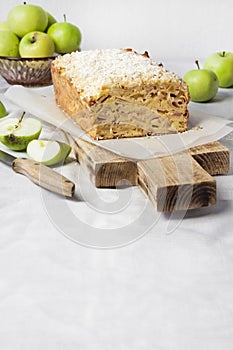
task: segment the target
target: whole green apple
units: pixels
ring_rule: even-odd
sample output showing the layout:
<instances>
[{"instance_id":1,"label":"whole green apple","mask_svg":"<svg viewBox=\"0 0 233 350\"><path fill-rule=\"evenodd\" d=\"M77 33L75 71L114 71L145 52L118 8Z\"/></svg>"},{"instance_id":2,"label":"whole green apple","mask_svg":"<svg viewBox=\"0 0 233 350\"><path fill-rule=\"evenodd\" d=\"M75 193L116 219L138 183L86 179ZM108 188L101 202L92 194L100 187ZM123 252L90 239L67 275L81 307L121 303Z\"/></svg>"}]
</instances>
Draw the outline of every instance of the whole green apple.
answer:
<instances>
[{"instance_id":1,"label":"whole green apple","mask_svg":"<svg viewBox=\"0 0 233 350\"><path fill-rule=\"evenodd\" d=\"M62 54L69 53L70 53L79 49L80 48L81 38L81 33L78 27L70 23L66 22L58 22L60 23L55 23L50 26L47 33L55 43L55 52Z\"/></svg>"},{"instance_id":2,"label":"whole green apple","mask_svg":"<svg viewBox=\"0 0 233 350\"><path fill-rule=\"evenodd\" d=\"M8 30L4 30L0 31L0 56L17 57L19 56L19 38L12 32Z\"/></svg>"},{"instance_id":3,"label":"whole green apple","mask_svg":"<svg viewBox=\"0 0 233 350\"><path fill-rule=\"evenodd\" d=\"M21 40L19 46L19 52L21 57L28 57L26 58L35 57L46 57L53 56L54 52L54 43L47 33L36 31L38 32L32 32L25 35Z\"/></svg>"},{"instance_id":4,"label":"whole green apple","mask_svg":"<svg viewBox=\"0 0 233 350\"><path fill-rule=\"evenodd\" d=\"M1 20L0 25L0 30L8 30L9 32L10 29L7 22L2 22Z\"/></svg>"},{"instance_id":5,"label":"whole green apple","mask_svg":"<svg viewBox=\"0 0 233 350\"><path fill-rule=\"evenodd\" d=\"M7 20L10 30L14 32L18 36L21 38L28 33L34 31L42 31L42 32L46 29L48 22L48 15L40 6L32 5L24 3L24 4L16 6L9 11L8 15Z\"/></svg>"},{"instance_id":6,"label":"whole green apple","mask_svg":"<svg viewBox=\"0 0 233 350\"><path fill-rule=\"evenodd\" d=\"M212 70L217 75L219 82L219 86L223 88L225 88L233 86L233 53L224 51L222 52L215 53L207 57L204 63L204 68Z\"/></svg>"},{"instance_id":7,"label":"whole green apple","mask_svg":"<svg viewBox=\"0 0 233 350\"><path fill-rule=\"evenodd\" d=\"M218 90L218 79L215 73L209 70L205 69L200 69L198 62L197 60L196 63L198 67L198 69L193 70L189 71L185 74L183 79L187 84L189 89L190 97L191 101L196 102L206 102L214 98Z\"/></svg>"},{"instance_id":8,"label":"whole green apple","mask_svg":"<svg viewBox=\"0 0 233 350\"><path fill-rule=\"evenodd\" d=\"M45 30L46 33L48 29L52 24L53 24L57 22L55 18L48 12L47 11L48 18L48 22L47 26Z\"/></svg>"}]
</instances>

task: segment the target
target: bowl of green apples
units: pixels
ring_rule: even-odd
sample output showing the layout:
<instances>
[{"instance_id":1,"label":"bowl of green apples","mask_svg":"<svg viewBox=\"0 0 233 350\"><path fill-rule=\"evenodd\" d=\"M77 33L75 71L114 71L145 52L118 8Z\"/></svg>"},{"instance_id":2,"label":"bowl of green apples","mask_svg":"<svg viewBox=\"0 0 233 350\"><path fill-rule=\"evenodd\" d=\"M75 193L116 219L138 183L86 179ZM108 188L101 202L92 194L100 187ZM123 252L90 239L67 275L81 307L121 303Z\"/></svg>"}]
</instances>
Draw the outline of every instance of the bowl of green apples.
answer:
<instances>
[{"instance_id":1,"label":"bowl of green apples","mask_svg":"<svg viewBox=\"0 0 233 350\"><path fill-rule=\"evenodd\" d=\"M49 13L39 6L25 3L14 7L9 11L6 22L0 22L0 75L10 84L16 84L31 87L51 85L52 81L50 67L52 61L59 55L69 53L75 51L80 50L81 37L81 33L78 27L71 23L67 23L64 15L64 22L59 22Z\"/></svg>"}]
</instances>

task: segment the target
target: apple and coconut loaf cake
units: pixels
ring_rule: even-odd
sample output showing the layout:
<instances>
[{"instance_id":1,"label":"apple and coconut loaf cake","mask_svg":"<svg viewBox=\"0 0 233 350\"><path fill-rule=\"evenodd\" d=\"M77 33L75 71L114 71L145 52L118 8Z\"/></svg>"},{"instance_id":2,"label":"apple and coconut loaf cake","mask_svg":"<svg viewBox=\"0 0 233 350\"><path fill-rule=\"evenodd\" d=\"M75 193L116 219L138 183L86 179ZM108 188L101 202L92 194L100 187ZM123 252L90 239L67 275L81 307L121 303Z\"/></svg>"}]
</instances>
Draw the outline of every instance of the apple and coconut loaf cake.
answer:
<instances>
[{"instance_id":1,"label":"apple and coconut loaf cake","mask_svg":"<svg viewBox=\"0 0 233 350\"><path fill-rule=\"evenodd\" d=\"M135 137L182 132L187 130L189 93L188 88L184 81L175 74L167 70L160 64L154 63L149 57L147 52L139 54L129 49L104 49L79 52L75 52L58 57L52 62L51 69L56 101L66 114L74 119L81 128L94 139L107 139L129 137Z\"/></svg>"}]
</instances>

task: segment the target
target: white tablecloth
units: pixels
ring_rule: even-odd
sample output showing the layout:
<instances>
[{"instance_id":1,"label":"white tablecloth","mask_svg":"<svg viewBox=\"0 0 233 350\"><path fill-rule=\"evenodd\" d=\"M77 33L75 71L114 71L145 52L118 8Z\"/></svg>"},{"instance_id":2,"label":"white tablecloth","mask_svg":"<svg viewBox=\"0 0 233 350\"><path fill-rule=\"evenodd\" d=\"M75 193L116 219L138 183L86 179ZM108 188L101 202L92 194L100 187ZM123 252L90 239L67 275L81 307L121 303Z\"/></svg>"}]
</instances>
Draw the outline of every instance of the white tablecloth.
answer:
<instances>
[{"instance_id":1,"label":"white tablecloth","mask_svg":"<svg viewBox=\"0 0 233 350\"><path fill-rule=\"evenodd\" d=\"M75 199L68 200L41 189L33 184L24 176L16 174L7 166L0 164L1 215L0 222L0 348L6 350L76 349L99 350L159 350L230 350L233 344L233 192L226 177L218 178L219 188L217 205L184 213L168 214L156 213L152 205L136 187L113 190L95 189L77 164L69 161L60 171L76 182L77 187ZM215 101L207 104L196 104L197 108L233 120L232 105L233 90L219 91ZM91 247L107 247L110 249L96 249ZM2 83L2 92L8 87Z\"/></svg>"}]
</instances>

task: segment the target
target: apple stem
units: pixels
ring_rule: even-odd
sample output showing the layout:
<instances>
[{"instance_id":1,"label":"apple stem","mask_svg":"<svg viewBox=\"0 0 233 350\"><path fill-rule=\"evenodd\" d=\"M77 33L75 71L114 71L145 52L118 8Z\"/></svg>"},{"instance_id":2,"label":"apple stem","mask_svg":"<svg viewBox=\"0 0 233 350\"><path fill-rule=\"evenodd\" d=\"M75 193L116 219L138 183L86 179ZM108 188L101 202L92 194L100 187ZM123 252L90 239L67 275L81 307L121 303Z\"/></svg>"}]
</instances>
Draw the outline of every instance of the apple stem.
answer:
<instances>
[{"instance_id":1,"label":"apple stem","mask_svg":"<svg viewBox=\"0 0 233 350\"><path fill-rule=\"evenodd\" d=\"M36 42L37 37L37 33L33 33L35 34L32 36L31 42L32 44Z\"/></svg>"},{"instance_id":2,"label":"apple stem","mask_svg":"<svg viewBox=\"0 0 233 350\"><path fill-rule=\"evenodd\" d=\"M200 69L199 61L197 60L195 60L195 64L197 65L198 69Z\"/></svg>"},{"instance_id":3,"label":"apple stem","mask_svg":"<svg viewBox=\"0 0 233 350\"><path fill-rule=\"evenodd\" d=\"M67 21L66 16L66 14L63 14L64 22L66 22Z\"/></svg>"},{"instance_id":4,"label":"apple stem","mask_svg":"<svg viewBox=\"0 0 233 350\"><path fill-rule=\"evenodd\" d=\"M25 0L23 3L25 6L27 4Z\"/></svg>"},{"instance_id":5,"label":"apple stem","mask_svg":"<svg viewBox=\"0 0 233 350\"><path fill-rule=\"evenodd\" d=\"M24 111L21 116L18 122L15 126L15 128L16 130L19 126L20 128L20 125L26 113L25 111Z\"/></svg>"},{"instance_id":6,"label":"apple stem","mask_svg":"<svg viewBox=\"0 0 233 350\"><path fill-rule=\"evenodd\" d=\"M224 50L222 53L222 57L225 57L226 52Z\"/></svg>"}]
</instances>

